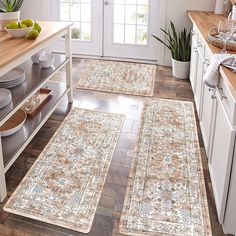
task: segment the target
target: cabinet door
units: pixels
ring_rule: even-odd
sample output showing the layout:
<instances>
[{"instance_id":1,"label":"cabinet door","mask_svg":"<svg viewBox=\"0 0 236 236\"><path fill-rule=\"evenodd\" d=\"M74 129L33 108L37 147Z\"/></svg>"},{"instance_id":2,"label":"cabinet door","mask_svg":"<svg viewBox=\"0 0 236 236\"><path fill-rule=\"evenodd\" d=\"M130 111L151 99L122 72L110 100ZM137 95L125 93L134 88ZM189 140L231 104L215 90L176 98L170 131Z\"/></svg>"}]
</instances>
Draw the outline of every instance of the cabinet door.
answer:
<instances>
[{"instance_id":1,"label":"cabinet door","mask_svg":"<svg viewBox=\"0 0 236 236\"><path fill-rule=\"evenodd\" d=\"M196 79L197 65L198 59L197 42L197 33L195 28L193 28L192 33L192 38L191 55L190 72L190 80L193 91L194 95L195 94L196 88Z\"/></svg>"},{"instance_id":2,"label":"cabinet door","mask_svg":"<svg viewBox=\"0 0 236 236\"><path fill-rule=\"evenodd\" d=\"M214 90L203 84L202 103L202 109L201 120L200 124L202 133L203 141L208 159L211 152L211 146L213 123L215 112L215 107Z\"/></svg>"},{"instance_id":3,"label":"cabinet door","mask_svg":"<svg viewBox=\"0 0 236 236\"><path fill-rule=\"evenodd\" d=\"M226 201L229 184L229 180L231 169L232 159L234 147L235 132L228 118L222 103L220 94L216 91L216 97L217 101L215 121L213 139L212 154L209 160L209 167L215 200L219 221L221 224L223 221L225 211Z\"/></svg>"},{"instance_id":4,"label":"cabinet door","mask_svg":"<svg viewBox=\"0 0 236 236\"><path fill-rule=\"evenodd\" d=\"M201 99L203 87L203 77L204 61L203 57L200 53L198 56L197 69L196 84L195 101L197 111L199 119L200 121L201 119L201 109L202 105L201 103L202 99Z\"/></svg>"}]
</instances>

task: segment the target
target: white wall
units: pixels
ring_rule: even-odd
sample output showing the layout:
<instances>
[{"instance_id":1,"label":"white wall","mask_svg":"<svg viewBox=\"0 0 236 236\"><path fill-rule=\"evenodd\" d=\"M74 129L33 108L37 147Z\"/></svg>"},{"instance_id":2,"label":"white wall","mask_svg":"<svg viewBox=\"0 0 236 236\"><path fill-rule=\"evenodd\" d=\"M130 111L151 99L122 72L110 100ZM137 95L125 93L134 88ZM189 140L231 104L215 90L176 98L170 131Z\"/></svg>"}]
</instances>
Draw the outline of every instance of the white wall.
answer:
<instances>
[{"instance_id":1,"label":"white wall","mask_svg":"<svg viewBox=\"0 0 236 236\"><path fill-rule=\"evenodd\" d=\"M215 0L161 0L165 6L161 9L162 15L164 10L166 12L166 16L163 24L165 28L169 27L170 20L174 22L177 28L185 27L189 28L191 27L191 23L187 15L186 10L208 10L212 11L214 8ZM50 12L50 2L55 0L25 0L21 10L22 14L22 18L26 18L30 17L36 20L49 20ZM164 57L159 58L158 62L161 64L170 65L170 55L169 51L165 49L164 53Z\"/></svg>"},{"instance_id":2,"label":"white wall","mask_svg":"<svg viewBox=\"0 0 236 236\"><path fill-rule=\"evenodd\" d=\"M188 17L186 11L189 10L199 10L212 11L214 10L215 0L165 0L167 1L166 10L166 28L168 28L170 24L170 20L174 22L177 28L184 28L182 27L190 28L191 26L191 22ZM170 60L171 56L170 55L169 50L165 49L165 53L164 57L163 64L167 65L171 65Z\"/></svg>"},{"instance_id":3,"label":"white wall","mask_svg":"<svg viewBox=\"0 0 236 236\"><path fill-rule=\"evenodd\" d=\"M24 2L21 9L21 18L32 18L35 20L49 20L50 14L50 6L49 8L50 2L52 0L24 0Z\"/></svg>"}]
</instances>

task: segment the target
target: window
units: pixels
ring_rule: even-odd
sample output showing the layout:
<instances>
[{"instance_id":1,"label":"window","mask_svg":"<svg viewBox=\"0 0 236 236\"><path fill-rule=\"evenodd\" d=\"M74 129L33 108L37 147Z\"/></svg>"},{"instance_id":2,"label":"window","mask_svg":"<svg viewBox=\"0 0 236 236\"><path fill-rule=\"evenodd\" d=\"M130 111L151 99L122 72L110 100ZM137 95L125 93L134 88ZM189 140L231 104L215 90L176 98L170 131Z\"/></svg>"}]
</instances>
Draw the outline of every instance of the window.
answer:
<instances>
[{"instance_id":1,"label":"window","mask_svg":"<svg viewBox=\"0 0 236 236\"><path fill-rule=\"evenodd\" d=\"M149 0L114 0L113 23L114 24L113 41L114 43L127 44L147 45L148 29L148 22Z\"/></svg>"},{"instance_id":2,"label":"window","mask_svg":"<svg viewBox=\"0 0 236 236\"><path fill-rule=\"evenodd\" d=\"M63 21L67 21L72 22L75 24L72 28L72 39L79 40L87 41L91 41L91 24L92 26L91 17L91 13L92 5L91 0L59 0L60 8L60 20Z\"/></svg>"}]
</instances>

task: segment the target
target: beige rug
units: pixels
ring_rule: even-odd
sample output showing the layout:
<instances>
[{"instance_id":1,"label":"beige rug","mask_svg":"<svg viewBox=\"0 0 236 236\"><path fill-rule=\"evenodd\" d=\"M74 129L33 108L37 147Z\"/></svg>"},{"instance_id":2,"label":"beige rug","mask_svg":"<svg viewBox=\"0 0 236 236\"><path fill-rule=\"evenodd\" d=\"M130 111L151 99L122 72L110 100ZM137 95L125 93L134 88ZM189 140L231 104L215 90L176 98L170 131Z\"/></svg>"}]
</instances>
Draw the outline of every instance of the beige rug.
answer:
<instances>
[{"instance_id":1,"label":"beige rug","mask_svg":"<svg viewBox=\"0 0 236 236\"><path fill-rule=\"evenodd\" d=\"M89 233L99 201L103 188L113 154L123 125L124 117L120 115L93 111L76 109L71 111L39 157L4 207L4 210L16 214L84 233Z\"/></svg>"},{"instance_id":2,"label":"beige rug","mask_svg":"<svg viewBox=\"0 0 236 236\"><path fill-rule=\"evenodd\" d=\"M84 68L77 84L77 88L84 89L116 93L133 95L142 96L153 96L153 92L154 88L156 72L156 65L139 64L122 62L111 61L97 60L91 60L84 65Z\"/></svg>"},{"instance_id":3,"label":"beige rug","mask_svg":"<svg viewBox=\"0 0 236 236\"><path fill-rule=\"evenodd\" d=\"M211 235L211 231L203 173L198 139L193 104L188 102L165 100L150 99L145 102L136 152L132 166L122 214L120 224L120 233L129 235L190 236L207 236Z\"/></svg>"}]
</instances>

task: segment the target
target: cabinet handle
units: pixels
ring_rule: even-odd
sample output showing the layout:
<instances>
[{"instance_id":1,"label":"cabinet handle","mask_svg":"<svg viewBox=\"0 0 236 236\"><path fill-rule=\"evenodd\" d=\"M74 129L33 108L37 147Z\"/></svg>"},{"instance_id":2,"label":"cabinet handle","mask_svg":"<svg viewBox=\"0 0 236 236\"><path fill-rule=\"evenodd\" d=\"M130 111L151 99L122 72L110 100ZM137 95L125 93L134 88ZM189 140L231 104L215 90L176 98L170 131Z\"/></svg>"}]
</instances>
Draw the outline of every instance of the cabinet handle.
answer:
<instances>
[{"instance_id":1,"label":"cabinet handle","mask_svg":"<svg viewBox=\"0 0 236 236\"><path fill-rule=\"evenodd\" d=\"M204 62L205 66L208 67L210 63L210 60L209 59L205 59Z\"/></svg>"},{"instance_id":2,"label":"cabinet handle","mask_svg":"<svg viewBox=\"0 0 236 236\"><path fill-rule=\"evenodd\" d=\"M216 90L212 88L208 88L209 92L215 91Z\"/></svg>"},{"instance_id":3,"label":"cabinet handle","mask_svg":"<svg viewBox=\"0 0 236 236\"><path fill-rule=\"evenodd\" d=\"M203 45L199 42L198 41L198 46L196 47L202 47Z\"/></svg>"},{"instance_id":4,"label":"cabinet handle","mask_svg":"<svg viewBox=\"0 0 236 236\"><path fill-rule=\"evenodd\" d=\"M199 52L197 51L197 47L194 47L193 49L195 53Z\"/></svg>"},{"instance_id":5,"label":"cabinet handle","mask_svg":"<svg viewBox=\"0 0 236 236\"><path fill-rule=\"evenodd\" d=\"M212 100L216 99L216 97L217 96L213 95L211 97Z\"/></svg>"},{"instance_id":6,"label":"cabinet handle","mask_svg":"<svg viewBox=\"0 0 236 236\"><path fill-rule=\"evenodd\" d=\"M227 101L227 97L224 95L223 91L223 88L219 88L220 99L222 100L226 99Z\"/></svg>"}]
</instances>

